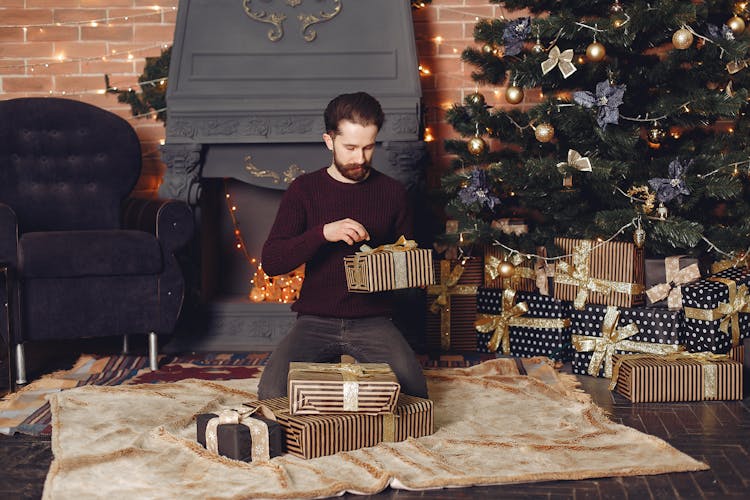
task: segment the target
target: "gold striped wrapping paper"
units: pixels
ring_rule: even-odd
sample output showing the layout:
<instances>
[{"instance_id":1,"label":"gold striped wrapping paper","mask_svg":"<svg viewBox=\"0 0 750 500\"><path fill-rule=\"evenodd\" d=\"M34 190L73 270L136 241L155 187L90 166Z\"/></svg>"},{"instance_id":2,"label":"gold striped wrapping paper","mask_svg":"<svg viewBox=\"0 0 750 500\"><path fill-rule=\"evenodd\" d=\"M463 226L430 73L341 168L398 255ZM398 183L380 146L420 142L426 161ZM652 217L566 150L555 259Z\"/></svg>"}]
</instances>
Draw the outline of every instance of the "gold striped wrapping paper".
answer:
<instances>
[{"instance_id":1,"label":"gold striped wrapping paper","mask_svg":"<svg viewBox=\"0 0 750 500\"><path fill-rule=\"evenodd\" d=\"M574 301L575 309L582 309L586 302L590 303L626 307L632 307L645 304L644 289L645 269L643 249L638 249L633 243L623 242L601 242L569 238L555 238L555 244L562 249L564 254L573 255L558 261L555 271L554 282L554 297L563 300Z\"/></svg>"},{"instance_id":2,"label":"gold striped wrapping paper","mask_svg":"<svg viewBox=\"0 0 750 500\"><path fill-rule=\"evenodd\" d=\"M476 295L484 276L483 258L470 258L463 261L449 260L440 260L437 270L436 284L427 287L427 297L428 312L426 316L426 339L428 348L438 350L474 350L475 346Z\"/></svg>"},{"instance_id":3,"label":"gold striped wrapping paper","mask_svg":"<svg viewBox=\"0 0 750 500\"><path fill-rule=\"evenodd\" d=\"M292 415L326 414L348 412L370 414L393 413L400 391L400 383L387 363L366 363L358 364L336 363L315 363L291 362L288 377L289 410Z\"/></svg>"},{"instance_id":4,"label":"gold striped wrapping paper","mask_svg":"<svg viewBox=\"0 0 750 500\"><path fill-rule=\"evenodd\" d=\"M426 286L434 283L434 269L431 249L418 249L399 251L383 251L371 253L358 253L344 258L344 264L348 289L350 292L367 293L382 291Z\"/></svg>"},{"instance_id":5,"label":"gold striped wrapping paper","mask_svg":"<svg viewBox=\"0 0 750 500\"><path fill-rule=\"evenodd\" d=\"M743 391L742 363L723 356L704 356L682 353L664 356L642 354L630 355L613 355L614 365L612 383L617 385L613 389L634 403L643 402L678 402L713 400L741 400Z\"/></svg>"},{"instance_id":6,"label":"gold striped wrapping paper","mask_svg":"<svg viewBox=\"0 0 750 500\"><path fill-rule=\"evenodd\" d=\"M250 406L263 404L272 410L284 432L285 452L306 459L330 455L343 451L348 451L373 446L381 442L392 442L403 441L410 437L416 438L432 434L434 429L433 401L404 394L400 394L394 414L373 415L353 414L309 415L290 415L289 410L289 402L287 397L245 403Z\"/></svg>"}]
</instances>

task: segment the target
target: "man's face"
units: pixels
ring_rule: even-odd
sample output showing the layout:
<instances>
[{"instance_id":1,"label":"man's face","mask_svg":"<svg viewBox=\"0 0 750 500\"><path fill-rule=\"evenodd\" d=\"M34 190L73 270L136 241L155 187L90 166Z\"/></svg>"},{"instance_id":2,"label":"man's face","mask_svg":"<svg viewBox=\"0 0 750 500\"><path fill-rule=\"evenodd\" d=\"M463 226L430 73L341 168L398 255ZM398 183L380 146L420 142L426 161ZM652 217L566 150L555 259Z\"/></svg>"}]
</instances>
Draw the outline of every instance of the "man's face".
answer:
<instances>
[{"instance_id":1,"label":"man's face","mask_svg":"<svg viewBox=\"0 0 750 500\"><path fill-rule=\"evenodd\" d=\"M331 135L324 133L324 139L328 147L333 153L333 164L341 175L347 179L356 182L366 179L369 174L378 130L376 124L364 126L346 120L341 120L338 132Z\"/></svg>"}]
</instances>

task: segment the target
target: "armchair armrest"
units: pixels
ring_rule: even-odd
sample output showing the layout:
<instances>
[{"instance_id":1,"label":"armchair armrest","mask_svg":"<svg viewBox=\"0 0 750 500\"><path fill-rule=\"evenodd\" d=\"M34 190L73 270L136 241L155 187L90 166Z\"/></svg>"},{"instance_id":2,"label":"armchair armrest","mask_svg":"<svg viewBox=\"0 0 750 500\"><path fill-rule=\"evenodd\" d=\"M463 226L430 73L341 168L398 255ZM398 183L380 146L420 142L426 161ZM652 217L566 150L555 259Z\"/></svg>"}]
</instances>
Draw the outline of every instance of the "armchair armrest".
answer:
<instances>
[{"instance_id":1,"label":"armchair armrest","mask_svg":"<svg viewBox=\"0 0 750 500\"><path fill-rule=\"evenodd\" d=\"M123 210L123 229L135 229L150 232L156 236L161 243L165 251L172 253L186 244L192 237L194 228L193 215L191 210L187 203L173 199L155 199L132 197L125 199Z\"/></svg>"},{"instance_id":2,"label":"armchair armrest","mask_svg":"<svg viewBox=\"0 0 750 500\"><path fill-rule=\"evenodd\" d=\"M0 264L5 264L15 268L17 264L18 246L18 230L16 214L10 206L0 203Z\"/></svg>"}]
</instances>

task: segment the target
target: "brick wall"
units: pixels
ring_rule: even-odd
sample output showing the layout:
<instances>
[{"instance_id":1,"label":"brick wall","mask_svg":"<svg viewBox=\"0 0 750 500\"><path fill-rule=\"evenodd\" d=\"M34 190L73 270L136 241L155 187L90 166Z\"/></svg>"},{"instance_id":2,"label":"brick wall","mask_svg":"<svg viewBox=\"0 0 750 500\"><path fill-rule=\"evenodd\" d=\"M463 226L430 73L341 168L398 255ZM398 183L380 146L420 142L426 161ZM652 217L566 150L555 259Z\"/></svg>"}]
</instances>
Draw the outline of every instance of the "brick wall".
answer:
<instances>
[{"instance_id":1,"label":"brick wall","mask_svg":"<svg viewBox=\"0 0 750 500\"><path fill-rule=\"evenodd\" d=\"M104 94L104 74L110 74L111 85L123 88L136 86L147 56L159 56L162 46L172 42L178 0L0 0L0 99L28 96L54 96L78 99L114 111L131 122L142 141L144 154L144 170L136 191L148 194L157 191L164 167L159 159L158 146L164 135L163 124L152 119L132 117L129 106L117 102L116 96ZM426 122L434 138L428 149L433 166L428 174L428 181L434 185L448 160L441 143L444 139L456 135L443 119L444 110L477 89L470 76L471 67L461 61L460 54L467 45L473 44L473 28L478 18L505 15L503 8L483 0L433 0L432 4L413 12L419 63L430 72L422 77ZM503 106L502 88L480 88L490 105Z\"/></svg>"}]
</instances>

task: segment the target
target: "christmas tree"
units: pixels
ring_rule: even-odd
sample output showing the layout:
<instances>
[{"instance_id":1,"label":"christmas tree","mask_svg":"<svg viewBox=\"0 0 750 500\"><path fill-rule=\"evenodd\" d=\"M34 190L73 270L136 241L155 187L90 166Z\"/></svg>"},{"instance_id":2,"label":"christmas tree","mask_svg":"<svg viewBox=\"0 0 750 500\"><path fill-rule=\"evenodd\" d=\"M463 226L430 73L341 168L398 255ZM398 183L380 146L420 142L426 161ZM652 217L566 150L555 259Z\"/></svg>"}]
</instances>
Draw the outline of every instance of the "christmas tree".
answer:
<instances>
[{"instance_id":1,"label":"christmas tree","mask_svg":"<svg viewBox=\"0 0 750 500\"><path fill-rule=\"evenodd\" d=\"M747 116L750 34L744 30L750 14L747 2L663 0L621 2L617 0L570 1L562 0L502 1L509 18L482 19L474 26L476 45L465 49L461 57L475 68L472 75L478 86L505 86L505 106L490 107L479 90L448 111L447 120L464 139L446 141L446 147L457 159L441 180L447 215L458 227L442 236L450 242L498 244L510 254L532 255L541 244L553 250L555 236L645 243L647 256L714 254L717 259L742 254L750 244L750 200L748 196L750 153ZM525 95L538 88L543 96L536 104L525 104ZM507 219L523 219L524 231L508 230Z\"/></svg>"}]
</instances>

